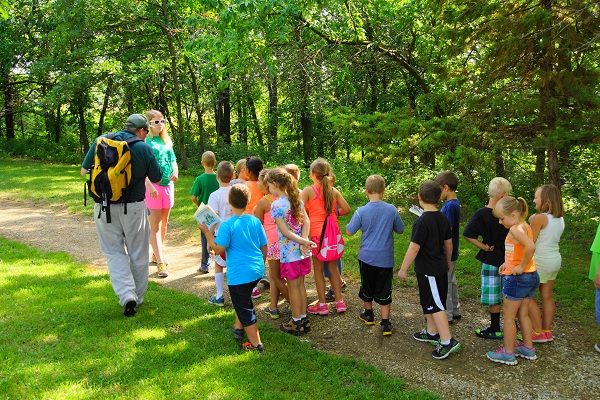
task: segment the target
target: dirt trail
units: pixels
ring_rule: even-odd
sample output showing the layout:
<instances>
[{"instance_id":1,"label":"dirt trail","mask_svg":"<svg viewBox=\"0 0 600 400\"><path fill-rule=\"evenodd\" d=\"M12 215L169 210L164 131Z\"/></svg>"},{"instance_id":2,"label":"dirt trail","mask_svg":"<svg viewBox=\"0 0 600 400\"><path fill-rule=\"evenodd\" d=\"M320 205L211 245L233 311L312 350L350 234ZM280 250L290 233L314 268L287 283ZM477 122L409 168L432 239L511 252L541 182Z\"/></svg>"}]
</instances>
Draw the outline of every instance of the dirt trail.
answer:
<instances>
[{"instance_id":1,"label":"dirt trail","mask_svg":"<svg viewBox=\"0 0 600 400\"><path fill-rule=\"evenodd\" d=\"M520 360L515 368L488 362L484 352L497 349L501 342L477 338L473 333L475 329L485 326L487 316L484 308L473 302L464 302L461 306L464 318L451 326L454 337L461 342L461 351L445 360L437 361L430 356L433 346L414 341L410 335L424 326L416 287L400 287L395 289L392 310L393 336L383 338L377 326L367 327L356 317L363 304L357 296L358 282L349 281L349 286L345 299L349 308L346 314L310 317L314 329L305 338L317 349L364 360L389 374L405 378L412 386L434 391L449 399L513 399L597 399L600 392L600 354L594 352L592 338L578 327L563 320L559 307L554 330L556 341L537 346L539 361ZM0 236L47 251L65 251L75 259L92 267L105 268L105 260L98 247L93 216L77 216L41 204L0 199ZM213 274L201 275L196 274L199 258L199 240L184 240L182 232L172 230L168 233L166 246L171 275L165 279L157 278L155 267L150 266L151 278L166 287L191 293L206 299L214 292ZM257 308L263 308L268 302L268 292L264 291L263 298L256 301ZM309 301L316 298L313 281L308 279ZM260 323L279 324L260 312ZM376 309L376 318L380 317Z\"/></svg>"}]
</instances>

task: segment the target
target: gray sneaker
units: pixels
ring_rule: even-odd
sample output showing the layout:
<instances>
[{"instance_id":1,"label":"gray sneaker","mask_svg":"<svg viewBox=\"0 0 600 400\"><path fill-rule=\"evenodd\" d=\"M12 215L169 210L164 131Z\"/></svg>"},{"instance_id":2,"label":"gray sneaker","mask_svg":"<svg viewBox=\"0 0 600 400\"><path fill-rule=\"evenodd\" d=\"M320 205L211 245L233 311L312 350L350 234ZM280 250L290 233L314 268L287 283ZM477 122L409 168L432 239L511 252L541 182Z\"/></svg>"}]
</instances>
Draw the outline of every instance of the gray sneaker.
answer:
<instances>
[{"instance_id":1,"label":"gray sneaker","mask_svg":"<svg viewBox=\"0 0 600 400\"><path fill-rule=\"evenodd\" d=\"M440 338L439 334L432 335L425 329L424 328L421 332L417 332L413 334L413 338L418 341L431 343L432 344L437 345L440 339Z\"/></svg>"},{"instance_id":2,"label":"gray sneaker","mask_svg":"<svg viewBox=\"0 0 600 400\"><path fill-rule=\"evenodd\" d=\"M444 359L448 357L451 353L456 352L460 348L460 344L452 337L448 345L443 345L439 342L436 348L432 353L433 358L438 359Z\"/></svg>"}]
</instances>

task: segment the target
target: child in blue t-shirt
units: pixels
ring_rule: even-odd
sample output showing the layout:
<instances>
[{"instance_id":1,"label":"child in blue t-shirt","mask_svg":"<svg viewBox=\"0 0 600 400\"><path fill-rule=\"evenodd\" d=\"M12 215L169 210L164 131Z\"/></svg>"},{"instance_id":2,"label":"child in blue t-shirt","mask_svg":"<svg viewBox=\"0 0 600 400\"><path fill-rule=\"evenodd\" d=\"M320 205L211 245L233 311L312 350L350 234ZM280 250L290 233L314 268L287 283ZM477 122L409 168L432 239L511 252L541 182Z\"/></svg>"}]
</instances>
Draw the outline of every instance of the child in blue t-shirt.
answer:
<instances>
[{"instance_id":1,"label":"child in blue t-shirt","mask_svg":"<svg viewBox=\"0 0 600 400\"><path fill-rule=\"evenodd\" d=\"M362 230L361 243L358 257L361 280L359 296L364 301L364 311L359 314L359 318L367 325L374 325L374 313L372 307L373 300L379 304L381 309L381 329L384 336L392 335L393 327L389 320L392 300L392 284L394 261L394 243L393 232L400 233L404 232L404 224L398 212L394 206L382 200L385 192L385 182L382 176L372 175L366 179L365 189L370 202L355 211L350 222L346 227L346 233L350 236L354 235L358 230Z\"/></svg>"},{"instance_id":2,"label":"child in blue t-shirt","mask_svg":"<svg viewBox=\"0 0 600 400\"><path fill-rule=\"evenodd\" d=\"M237 346L242 349L264 353L264 348L261 341L257 325L257 320L251 296L253 289L263 275L267 246L266 236L262 225L258 219L252 215L244 213L250 197L250 190L244 185L233 185L229 192L229 201L232 211L232 218L222 222L219 228L219 234L216 240L208 228L204 223L199 225L200 230L205 234L208 242L216 255L226 253L228 273L228 288L236 315L236 319L233 329L234 338L241 340L245 331L248 341Z\"/></svg>"},{"instance_id":3,"label":"child in blue t-shirt","mask_svg":"<svg viewBox=\"0 0 600 400\"><path fill-rule=\"evenodd\" d=\"M447 217L451 225L453 250L452 251L450 268L448 272L448 289L446 301L446 314L450 325L455 320L459 320L461 316L457 282L455 274L456 262L458 258L459 237L460 205L456 192L458 185L458 180L456 175L451 171L444 171L436 176L435 181L442 186L441 200L445 201L440 211Z\"/></svg>"}]
</instances>

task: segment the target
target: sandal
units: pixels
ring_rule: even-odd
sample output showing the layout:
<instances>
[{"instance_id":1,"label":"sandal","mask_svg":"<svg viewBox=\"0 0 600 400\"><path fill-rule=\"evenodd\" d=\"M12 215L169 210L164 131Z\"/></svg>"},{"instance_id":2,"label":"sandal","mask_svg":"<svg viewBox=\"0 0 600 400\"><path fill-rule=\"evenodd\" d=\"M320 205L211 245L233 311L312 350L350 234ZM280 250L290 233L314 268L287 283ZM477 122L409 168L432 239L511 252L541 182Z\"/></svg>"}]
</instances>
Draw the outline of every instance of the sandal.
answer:
<instances>
[{"instance_id":1,"label":"sandal","mask_svg":"<svg viewBox=\"0 0 600 400\"><path fill-rule=\"evenodd\" d=\"M493 331L492 332L491 327L489 327L482 330L483 329L477 329L475 330L475 334L479 337L487 339L503 339L503 332L501 331Z\"/></svg>"}]
</instances>

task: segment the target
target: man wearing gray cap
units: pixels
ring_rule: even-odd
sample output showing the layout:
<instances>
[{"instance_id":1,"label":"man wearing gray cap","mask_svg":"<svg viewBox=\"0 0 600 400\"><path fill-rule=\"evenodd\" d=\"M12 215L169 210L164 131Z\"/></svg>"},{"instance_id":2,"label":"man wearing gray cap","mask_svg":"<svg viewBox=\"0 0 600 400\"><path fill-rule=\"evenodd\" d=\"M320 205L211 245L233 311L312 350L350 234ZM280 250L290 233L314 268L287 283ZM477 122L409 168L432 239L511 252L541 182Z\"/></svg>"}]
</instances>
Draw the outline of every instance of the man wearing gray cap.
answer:
<instances>
[{"instance_id":1,"label":"man wearing gray cap","mask_svg":"<svg viewBox=\"0 0 600 400\"><path fill-rule=\"evenodd\" d=\"M105 254L112 287L123 309L123 314L128 317L135 315L137 307L143 302L148 283L149 267L149 232L148 211L144 202L145 190L145 178L147 177L153 182L160 182L162 174L151 147L144 142L149 130L148 118L141 114L133 114L127 118L124 129L115 133L111 139L117 141L128 141L131 154L131 184L126 199L119 203L110 203L108 218L103 204L96 202L94 206L94 219L98 233L101 250ZM93 165L95 157L97 138L87 153L82 163L81 174L84 178ZM137 136L141 141L130 141Z\"/></svg>"}]
</instances>

